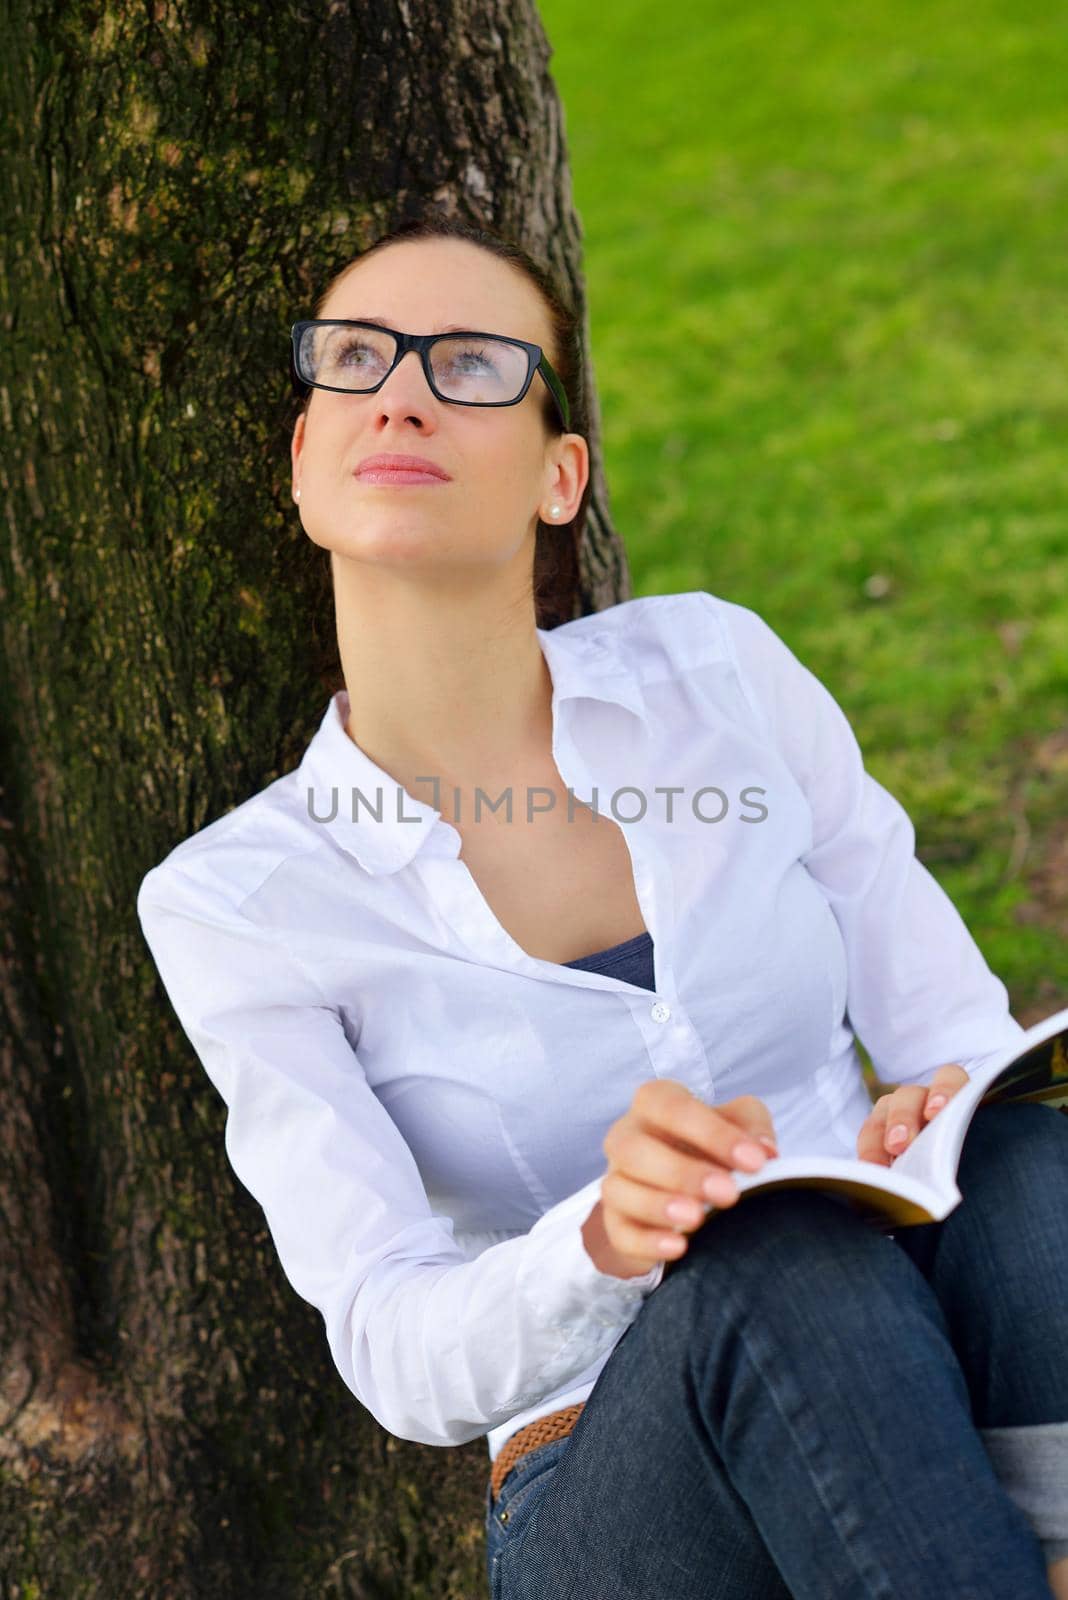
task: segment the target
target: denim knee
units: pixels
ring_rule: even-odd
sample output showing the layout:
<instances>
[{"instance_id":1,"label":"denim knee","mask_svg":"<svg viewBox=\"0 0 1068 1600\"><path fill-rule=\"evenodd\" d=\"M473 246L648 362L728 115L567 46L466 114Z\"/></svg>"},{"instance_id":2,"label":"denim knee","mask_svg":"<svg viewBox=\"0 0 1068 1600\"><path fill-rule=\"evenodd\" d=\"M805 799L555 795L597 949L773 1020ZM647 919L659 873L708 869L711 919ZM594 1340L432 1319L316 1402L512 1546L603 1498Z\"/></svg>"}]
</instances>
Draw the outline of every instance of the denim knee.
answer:
<instances>
[{"instance_id":1,"label":"denim knee","mask_svg":"<svg viewBox=\"0 0 1068 1600\"><path fill-rule=\"evenodd\" d=\"M1068 1232L1063 1224L1068 1204L1068 1118L1054 1108L1034 1101L980 1106L966 1135L957 1176L963 1202L943 1221L932 1260L935 1272L945 1256L953 1256L958 1271L970 1267L978 1288L990 1281L1002 1284L1009 1293L1029 1298L1029 1289L1039 1291L1064 1282L1068 1269Z\"/></svg>"},{"instance_id":2,"label":"denim knee","mask_svg":"<svg viewBox=\"0 0 1068 1600\"><path fill-rule=\"evenodd\" d=\"M1068 1178L1068 1115L1052 1106L1038 1102L995 1103L978 1107L966 1134L958 1171L958 1182L963 1194L967 1182L980 1186L984 1195L996 1185L1008 1187L1010 1195L1022 1186L1025 1191L1042 1183L1047 1176L1056 1181Z\"/></svg>"},{"instance_id":3,"label":"denim knee","mask_svg":"<svg viewBox=\"0 0 1068 1600\"><path fill-rule=\"evenodd\" d=\"M710 1317L721 1327L730 1317L787 1320L802 1303L810 1326L825 1318L829 1334L846 1341L870 1333L872 1325L889 1306L899 1310L911 1289L920 1301L930 1297L925 1284L892 1240L871 1226L841 1197L806 1187L754 1193L714 1216L691 1239L688 1253L666 1273L660 1294L674 1274L690 1273L699 1281Z\"/></svg>"},{"instance_id":4,"label":"denim knee","mask_svg":"<svg viewBox=\"0 0 1068 1600\"><path fill-rule=\"evenodd\" d=\"M831 1412L851 1413L877 1434L893 1433L898 1394L919 1395L929 1415L941 1414L949 1434L972 1420L968 1391L950 1341L944 1315L929 1284L897 1244L846 1203L821 1191L806 1188L754 1192L715 1216L692 1238L691 1249L665 1276L648 1309L659 1311L665 1353L685 1368L687 1385L731 1471L748 1461L752 1440L774 1433L774 1414L792 1419L799 1436L827 1438L834 1432ZM832 1460L828 1470L848 1472L848 1463Z\"/></svg>"},{"instance_id":5,"label":"denim knee","mask_svg":"<svg viewBox=\"0 0 1068 1600\"><path fill-rule=\"evenodd\" d=\"M1068 1232L1068 1120L1056 1109L1034 1101L980 1106L966 1137L957 1177L963 1200L931 1234L924 1270L940 1302L973 1397L977 1423L985 1427L1015 1427L1068 1421L1068 1374L1064 1373L1063 1353L1068 1347Z\"/></svg>"}]
</instances>

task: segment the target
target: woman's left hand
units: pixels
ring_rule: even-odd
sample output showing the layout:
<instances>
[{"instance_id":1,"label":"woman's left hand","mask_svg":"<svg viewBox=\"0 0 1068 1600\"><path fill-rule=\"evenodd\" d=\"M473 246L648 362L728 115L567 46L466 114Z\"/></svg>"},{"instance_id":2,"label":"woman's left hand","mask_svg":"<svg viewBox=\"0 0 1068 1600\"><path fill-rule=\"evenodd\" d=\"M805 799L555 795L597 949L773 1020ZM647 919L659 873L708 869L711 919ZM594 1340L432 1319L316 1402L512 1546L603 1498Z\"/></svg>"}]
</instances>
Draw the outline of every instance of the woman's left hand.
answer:
<instances>
[{"instance_id":1,"label":"woman's left hand","mask_svg":"<svg viewBox=\"0 0 1068 1600\"><path fill-rule=\"evenodd\" d=\"M857 1158L887 1167L907 1149L917 1135L960 1088L970 1081L968 1073L959 1064L951 1063L938 1067L929 1085L899 1085L874 1101L872 1112L861 1127L857 1141Z\"/></svg>"}]
</instances>

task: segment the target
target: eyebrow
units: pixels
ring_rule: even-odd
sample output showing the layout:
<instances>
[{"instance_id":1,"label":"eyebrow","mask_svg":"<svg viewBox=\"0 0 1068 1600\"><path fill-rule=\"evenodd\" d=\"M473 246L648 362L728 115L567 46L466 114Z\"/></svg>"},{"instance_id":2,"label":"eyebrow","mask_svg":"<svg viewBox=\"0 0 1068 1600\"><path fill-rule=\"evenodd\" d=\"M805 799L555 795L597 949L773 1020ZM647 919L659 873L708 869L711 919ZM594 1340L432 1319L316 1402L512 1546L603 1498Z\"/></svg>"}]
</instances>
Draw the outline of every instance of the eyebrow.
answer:
<instances>
[{"instance_id":1,"label":"eyebrow","mask_svg":"<svg viewBox=\"0 0 1068 1600\"><path fill-rule=\"evenodd\" d=\"M373 315L369 315L349 320L363 321L385 327L392 328L392 324L387 318ZM468 324L445 324L437 331L441 333L471 331Z\"/></svg>"}]
</instances>

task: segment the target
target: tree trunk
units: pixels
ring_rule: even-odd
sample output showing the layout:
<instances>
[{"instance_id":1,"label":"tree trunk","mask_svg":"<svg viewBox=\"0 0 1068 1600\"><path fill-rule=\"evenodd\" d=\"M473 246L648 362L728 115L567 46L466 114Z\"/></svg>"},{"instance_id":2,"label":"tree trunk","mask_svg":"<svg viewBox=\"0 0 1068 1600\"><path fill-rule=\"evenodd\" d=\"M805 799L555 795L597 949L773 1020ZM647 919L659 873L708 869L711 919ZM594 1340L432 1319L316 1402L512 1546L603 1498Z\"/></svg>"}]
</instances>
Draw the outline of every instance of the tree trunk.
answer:
<instances>
[{"instance_id":1,"label":"tree trunk","mask_svg":"<svg viewBox=\"0 0 1068 1600\"><path fill-rule=\"evenodd\" d=\"M224 1159L224 1111L172 1014L139 931L134 899L141 876L174 845L296 765L325 705L311 649L321 592L316 559L289 501L288 328L345 260L428 202L504 229L554 264L586 312L560 105L549 75L550 50L531 0L366 0L360 5L114 3L35 6L4 0L0 409L8 434L0 462L4 531L0 539L0 920L3 1096L0 1238L0 1586L21 1600L393 1598L471 1600L485 1593L482 1497L489 1467L484 1439L443 1451L391 1439L340 1385L317 1313L287 1286L260 1212ZM628 597L623 553L609 525L592 392L591 495L581 612Z\"/></svg>"}]
</instances>

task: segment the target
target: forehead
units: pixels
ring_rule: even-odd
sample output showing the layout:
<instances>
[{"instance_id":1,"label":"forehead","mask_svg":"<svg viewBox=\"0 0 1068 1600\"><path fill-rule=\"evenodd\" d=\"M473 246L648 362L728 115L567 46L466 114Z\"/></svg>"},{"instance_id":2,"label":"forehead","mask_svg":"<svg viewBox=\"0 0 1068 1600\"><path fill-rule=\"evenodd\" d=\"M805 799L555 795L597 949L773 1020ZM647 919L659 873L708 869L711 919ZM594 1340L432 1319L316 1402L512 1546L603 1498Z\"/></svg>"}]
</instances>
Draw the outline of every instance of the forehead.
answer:
<instances>
[{"instance_id":1,"label":"forehead","mask_svg":"<svg viewBox=\"0 0 1068 1600\"><path fill-rule=\"evenodd\" d=\"M538 289L519 269L488 251L461 239L402 240L355 264L334 287L319 315L329 318L372 318L413 333L441 332L450 326L502 333L545 344L549 334L548 317Z\"/></svg>"}]
</instances>

